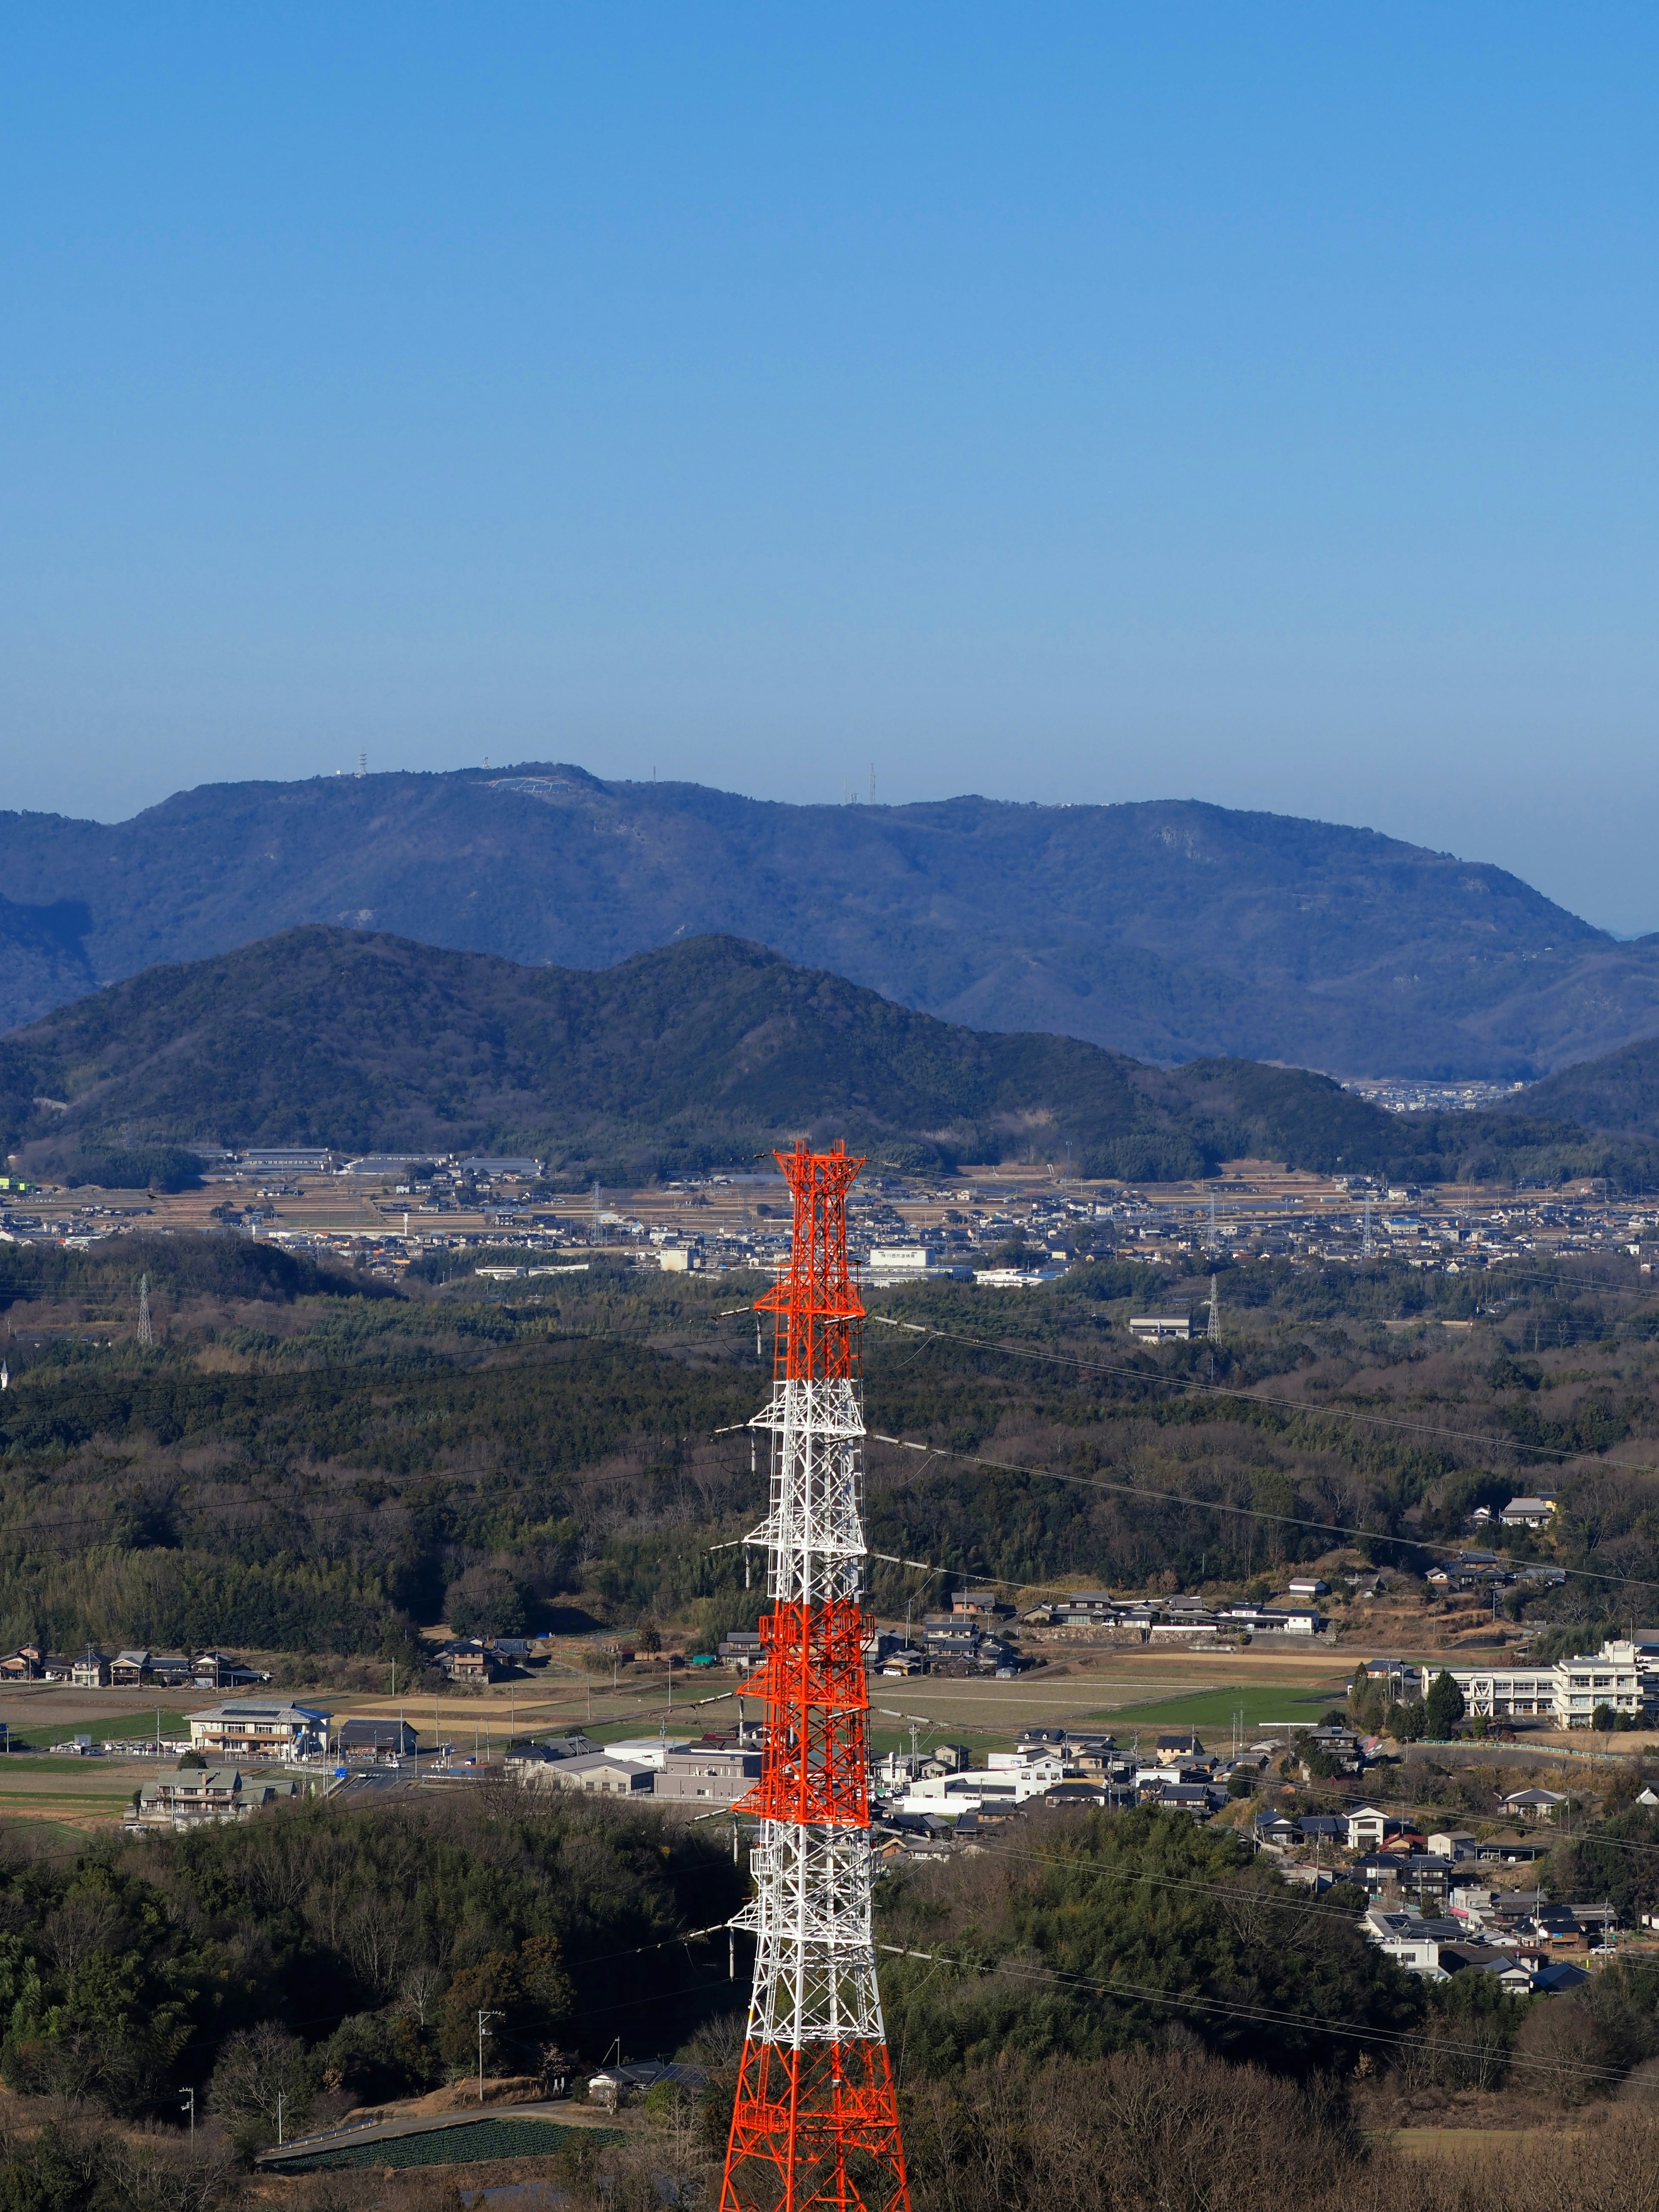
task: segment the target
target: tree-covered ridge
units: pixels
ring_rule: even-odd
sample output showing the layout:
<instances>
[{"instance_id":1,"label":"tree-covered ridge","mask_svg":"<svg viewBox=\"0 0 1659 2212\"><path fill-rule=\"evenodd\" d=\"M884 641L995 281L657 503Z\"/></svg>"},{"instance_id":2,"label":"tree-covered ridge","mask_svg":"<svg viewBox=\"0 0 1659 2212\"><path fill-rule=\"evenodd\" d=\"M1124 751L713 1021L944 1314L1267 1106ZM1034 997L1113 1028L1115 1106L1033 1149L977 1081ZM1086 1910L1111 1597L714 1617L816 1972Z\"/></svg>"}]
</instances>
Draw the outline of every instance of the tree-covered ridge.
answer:
<instances>
[{"instance_id":1,"label":"tree-covered ridge","mask_svg":"<svg viewBox=\"0 0 1659 2212\"><path fill-rule=\"evenodd\" d=\"M750 1162L781 1141L841 1138L883 1163L921 1169L1006 1158L1061 1161L1077 1173L1160 1181L1208 1174L1224 1158L1272 1157L1299 1167L1413 1176L1607 1171L1610 1144L1568 1124L1510 1114L1391 1116L1316 1073L1225 1060L1159 1070L1061 1036L979 1032L947 1024L732 938L694 939L602 971L536 969L354 931L304 928L190 967L152 969L0 1041L0 1146L28 1169L117 1178L136 1157L154 1174L173 1172L191 1142L330 1145L349 1150L502 1151L547 1158L555 1174L633 1178ZM1640 1179L1647 1154L1625 1147L1617 1171Z\"/></svg>"}]
</instances>

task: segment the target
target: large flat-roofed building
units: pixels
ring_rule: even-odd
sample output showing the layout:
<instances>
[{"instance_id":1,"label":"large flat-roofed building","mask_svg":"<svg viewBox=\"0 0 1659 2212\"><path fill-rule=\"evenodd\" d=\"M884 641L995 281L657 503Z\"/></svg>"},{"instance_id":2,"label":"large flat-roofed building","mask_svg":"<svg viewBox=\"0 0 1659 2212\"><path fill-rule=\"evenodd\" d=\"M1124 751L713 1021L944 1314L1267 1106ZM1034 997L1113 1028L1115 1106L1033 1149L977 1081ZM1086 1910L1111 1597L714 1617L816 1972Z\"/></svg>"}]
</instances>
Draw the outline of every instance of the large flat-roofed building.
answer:
<instances>
[{"instance_id":1,"label":"large flat-roofed building","mask_svg":"<svg viewBox=\"0 0 1659 2212\"><path fill-rule=\"evenodd\" d=\"M233 1700L190 1715L191 1748L199 1752L250 1761L320 1756L328 1747L331 1716L325 1710L270 1700Z\"/></svg>"},{"instance_id":2,"label":"large flat-roofed building","mask_svg":"<svg viewBox=\"0 0 1659 2212\"><path fill-rule=\"evenodd\" d=\"M762 1753L757 1748L694 1745L669 1751L655 1778L653 1794L658 1799L670 1801L698 1801L706 1806L731 1805L744 1796L761 1777Z\"/></svg>"},{"instance_id":3,"label":"large flat-roofed building","mask_svg":"<svg viewBox=\"0 0 1659 2212\"><path fill-rule=\"evenodd\" d=\"M1176 1316L1131 1316L1127 1324L1132 1337L1141 1341L1184 1340L1191 1339L1191 1326L1189 1315Z\"/></svg>"},{"instance_id":4,"label":"large flat-roofed building","mask_svg":"<svg viewBox=\"0 0 1659 2212\"><path fill-rule=\"evenodd\" d=\"M939 1263L939 1251L935 1249L923 1245L876 1246L871 1249L868 1264L872 1273L894 1275L922 1274Z\"/></svg>"},{"instance_id":5,"label":"large flat-roofed building","mask_svg":"<svg viewBox=\"0 0 1659 2212\"><path fill-rule=\"evenodd\" d=\"M1443 1670L1450 1674L1463 1696L1467 1712L1473 1717L1541 1719L1559 1728L1589 1728L1597 1708L1604 1705L1617 1714L1634 1716L1643 1712L1652 1678L1644 1673L1638 1646L1628 1639L1606 1642L1598 1654L1575 1656L1548 1667L1441 1666L1431 1662L1419 1669L1422 1695Z\"/></svg>"}]
</instances>

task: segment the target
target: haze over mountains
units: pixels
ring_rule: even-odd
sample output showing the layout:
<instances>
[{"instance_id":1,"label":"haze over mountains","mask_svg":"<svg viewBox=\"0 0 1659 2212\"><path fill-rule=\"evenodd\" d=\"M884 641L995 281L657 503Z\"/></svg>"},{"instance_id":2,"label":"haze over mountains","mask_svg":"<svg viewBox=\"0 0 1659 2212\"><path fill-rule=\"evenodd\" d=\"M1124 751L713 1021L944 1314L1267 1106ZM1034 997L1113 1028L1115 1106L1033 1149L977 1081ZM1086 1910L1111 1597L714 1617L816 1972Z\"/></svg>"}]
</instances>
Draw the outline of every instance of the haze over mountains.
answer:
<instances>
[{"instance_id":1,"label":"haze over mountains","mask_svg":"<svg viewBox=\"0 0 1659 2212\"><path fill-rule=\"evenodd\" d=\"M704 937L629 958L605 971L531 968L367 932L311 926L200 963L157 966L0 1040L0 1148L27 1170L114 1182L181 1170L175 1148L206 1143L322 1143L358 1150L532 1152L565 1177L634 1178L748 1162L797 1135L846 1139L879 1164L923 1170L1003 1158L1152 1181L1203 1175L1229 1157L1267 1156L1304 1167L1419 1176L1603 1170L1613 1156L1650 1176L1645 1149L1589 1141L1577 1127L1515 1111L1405 1116L1386 1114L1318 1073L1219 1059L1158 1070L1080 1041L1040 1034L977 1033L899 1006L836 975L794 966L765 948L727 937Z\"/></svg>"},{"instance_id":2,"label":"haze over mountains","mask_svg":"<svg viewBox=\"0 0 1659 2212\"><path fill-rule=\"evenodd\" d=\"M20 1024L156 963L209 957L307 921L378 931L527 963L592 969L700 933L732 933L866 986L894 1002L982 1030L1055 1032L1165 1065L1217 1054L1287 1062L1343 1074L1532 1078L1659 1031L1659 937L1620 945L1504 872L1358 830L1177 801L1103 807L1030 807L969 798L908 806L793 807L681 784L605 784L575 768L533 764L507 769L203 787L116 825L11 812L0 818L0 1027Z\"/></svg>"}]
</instances>

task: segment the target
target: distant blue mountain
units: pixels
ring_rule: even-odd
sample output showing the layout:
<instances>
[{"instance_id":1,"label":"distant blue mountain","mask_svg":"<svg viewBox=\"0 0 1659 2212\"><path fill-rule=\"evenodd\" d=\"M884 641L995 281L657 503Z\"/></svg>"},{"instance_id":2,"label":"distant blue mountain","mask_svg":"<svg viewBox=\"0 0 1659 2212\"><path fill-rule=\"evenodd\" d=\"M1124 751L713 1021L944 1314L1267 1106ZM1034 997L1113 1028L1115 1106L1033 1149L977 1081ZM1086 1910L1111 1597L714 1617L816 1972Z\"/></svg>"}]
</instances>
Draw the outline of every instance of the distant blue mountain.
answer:
<instances>
[{"instance_id":1,"label":"distant blue mountain","mask_svg":"<svg viewBox=\"0 0 1659 2212\"><path fill-rule=\"evenodd\" d=\"M980 1029L1056 1031L1166 1065L1209 1054L1294 1063L1346 1074L1532 1078L1659 1031L1659 938L1622 944L1554 905L1511 874L1351 828L1177 801L1103 807L1042 807L967 798L903 807L791 807L684 784L605 783L572 766L530 763L509 769L203 787L112 826L46 815L0 814L0 1026L14 1025L155 963L209 957L302 922L365 928L526 963L593 968L698 933L732 933L855 981L902 1005Z\"/></svg>"}]
</instances>

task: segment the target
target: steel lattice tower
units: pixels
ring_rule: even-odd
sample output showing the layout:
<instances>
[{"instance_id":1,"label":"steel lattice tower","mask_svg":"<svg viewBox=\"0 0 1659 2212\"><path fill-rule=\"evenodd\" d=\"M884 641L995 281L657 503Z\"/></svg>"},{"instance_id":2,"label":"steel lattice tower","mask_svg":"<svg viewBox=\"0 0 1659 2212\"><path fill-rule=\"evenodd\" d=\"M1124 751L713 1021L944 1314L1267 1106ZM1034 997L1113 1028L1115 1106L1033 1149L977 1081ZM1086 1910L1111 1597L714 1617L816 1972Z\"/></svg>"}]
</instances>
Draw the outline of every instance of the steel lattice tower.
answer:
<instances>
[{"instance_id":1,"label":"steel lattice tower","mask_svg":"<svg viewBox=\"0 0 1659 2212\"><path fill-rule=\"evenodd\" d=\"M770 1510L749 1540L767 1550L772 1609L759 1622L764 1658L754 1686L766 1705L762 1778L739 1807L761 1820L751 1864L757 1893L735 1922L757 1938L754 1983L720 2200L721 2212L908 2212L908 2191L878 1987L872 1929L865 1620L860 1600L864 1560L860 1362L862 1306L848 1275L846 1195L863 1161L799 1146L777 1157L794 1199L788 1271L757 1307L777 1316L772 1398L750 1425L769 1433Z\"/></svg>"}]
</instances>

